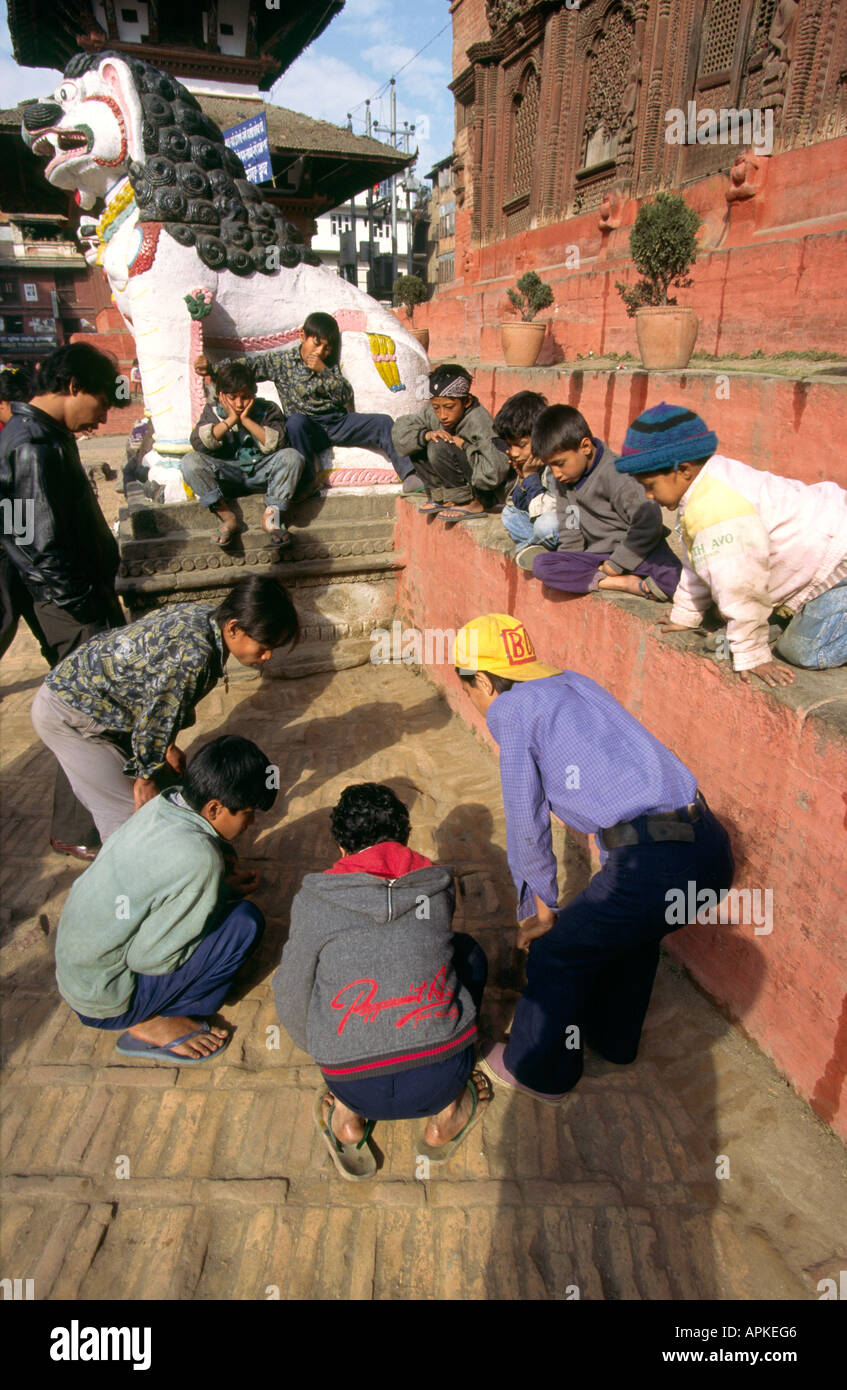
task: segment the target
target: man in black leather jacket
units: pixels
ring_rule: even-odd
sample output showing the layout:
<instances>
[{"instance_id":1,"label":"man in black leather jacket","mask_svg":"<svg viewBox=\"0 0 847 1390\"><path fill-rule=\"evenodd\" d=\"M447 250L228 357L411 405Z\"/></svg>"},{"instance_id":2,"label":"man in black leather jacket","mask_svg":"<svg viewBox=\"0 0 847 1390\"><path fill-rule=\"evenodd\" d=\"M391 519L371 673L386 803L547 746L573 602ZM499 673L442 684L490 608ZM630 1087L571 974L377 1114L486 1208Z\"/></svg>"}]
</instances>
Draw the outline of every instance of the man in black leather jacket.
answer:
<instances>
[{"instance_id":1,"label":"man in black leather jacket","mask_svg":"<svg viewBox=\"0 0 847 1390\"><path fill-rule=\"evenodd\" d=\"M80 460L74 433L94 428L105 420L109 406L117 403L119 376L114 362L90 345L81 343L58 349L42 362L30 403L13 402L10 421L0 434L0 545L31 597L33 610L46 642L45 652L52 666L97 632L123 624L124 618L113 589L119 552ZM51 845L60 852L91 860L97 852L99 838L89 813L76 799L60 767L55 783Z\"/></svg>"}]
</instances>

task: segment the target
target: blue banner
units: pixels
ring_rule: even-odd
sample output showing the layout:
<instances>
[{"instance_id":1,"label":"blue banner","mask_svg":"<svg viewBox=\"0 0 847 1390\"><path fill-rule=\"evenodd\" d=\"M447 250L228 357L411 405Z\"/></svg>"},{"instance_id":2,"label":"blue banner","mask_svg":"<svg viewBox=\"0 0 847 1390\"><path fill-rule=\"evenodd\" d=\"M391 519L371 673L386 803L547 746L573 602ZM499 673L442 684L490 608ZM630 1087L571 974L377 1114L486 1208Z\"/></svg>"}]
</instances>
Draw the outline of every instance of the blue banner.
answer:
<instances>
[{"instance_id":1,"label":"blue banner","mask_svg":"<svg viewBox=\"0 0 847 1390\"><path fill-rule=\"evenodd\" d=\"M255 116L221 132L224 143L238 155L244 165L246 178L253 183L262 183L272 178L271 157L268 138L265 112L263 111Z\"/></svg>"}]
</instances>

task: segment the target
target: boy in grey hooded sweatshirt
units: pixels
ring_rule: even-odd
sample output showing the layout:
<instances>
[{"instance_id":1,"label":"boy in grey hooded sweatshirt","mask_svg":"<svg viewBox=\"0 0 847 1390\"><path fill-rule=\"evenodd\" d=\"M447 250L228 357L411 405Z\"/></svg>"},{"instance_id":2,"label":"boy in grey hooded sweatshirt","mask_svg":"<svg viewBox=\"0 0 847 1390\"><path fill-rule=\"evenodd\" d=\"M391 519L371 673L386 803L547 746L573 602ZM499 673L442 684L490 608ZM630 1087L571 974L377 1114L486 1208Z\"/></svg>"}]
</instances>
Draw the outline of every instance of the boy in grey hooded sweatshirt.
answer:
<instances>
[{"instance_id":1,"label":"boy in grey hooded sweatshirt","mask_svg":"<svg viewBox=\"0 0 847 1390\"><path fill-rule=\"evenodd\" d=\"M478 1107L466 1087L473 1069L477 1019L487 972L485 954L471 937L451 932L454 898L451 872L407 848L410 824L407 809L387 786L364 784L346 788L332 814L333 834L342 851L341 859L322 874L307 874L292 905L290 934L273 984L279 1018L297 1046L312 1054L329 1086L323 1117L341 1146L363 1140L365 1115L371 1120L433 1116L425 1136L434 1147L455 1140Z\"/></svg>"}]
</instances>

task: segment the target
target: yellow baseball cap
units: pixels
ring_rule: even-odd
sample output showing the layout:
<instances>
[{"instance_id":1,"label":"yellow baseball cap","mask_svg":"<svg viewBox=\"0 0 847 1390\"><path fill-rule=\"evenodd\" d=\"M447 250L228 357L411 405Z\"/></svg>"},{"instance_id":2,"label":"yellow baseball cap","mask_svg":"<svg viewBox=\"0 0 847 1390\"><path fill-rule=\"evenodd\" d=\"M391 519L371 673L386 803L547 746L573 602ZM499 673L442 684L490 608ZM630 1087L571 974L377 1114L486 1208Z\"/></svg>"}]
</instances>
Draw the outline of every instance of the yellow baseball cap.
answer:
<instances>
[{"instance_id":1,"label":"yellow baseball cap","mask_svg":"<svg viewBox=\"0 0 847 1390\"><path fill-rule=\"evenodd\" d=\"M455 664L462 675L484 671L516 681L522 682L562 673L557 669L538 661L532 641L526 629L517 619L505 614L491 613L474 619L463 626L457 634L455 649Z\"/></svg>"}]
</instances>

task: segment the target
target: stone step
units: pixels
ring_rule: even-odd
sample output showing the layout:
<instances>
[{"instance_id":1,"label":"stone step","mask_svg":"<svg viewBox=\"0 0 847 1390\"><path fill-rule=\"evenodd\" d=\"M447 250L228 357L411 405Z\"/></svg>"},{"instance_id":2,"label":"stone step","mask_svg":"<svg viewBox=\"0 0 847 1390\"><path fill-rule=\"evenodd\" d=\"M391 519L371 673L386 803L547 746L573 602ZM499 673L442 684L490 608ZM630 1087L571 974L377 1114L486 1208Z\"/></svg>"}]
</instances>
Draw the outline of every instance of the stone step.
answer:
<instances>
[{"instance_id":1,"label":"stone step","mask_svg":"<svg viewBox=\"0 0 847 1390\"><path fill-rule=\"evenodd\" d=\"M211 532L217 529L217 517L194 501L152 505L137 483L127 487L127 505L120 513L120 534L122 539L140 539L166 536L174 532ZM293 527L311 527L319 518L321 523L344 522L354 526L363 521L384 520L393 524L399 487L362 494L356 493L351 489L331 490L295 504L288 520ZM245 523L252 529L259 529L265 502L259 494L237 499Z\"/></svg>"},{"instance_id":2,"label":"stone step","mask_svg":"<svg viewBox=\"0 0 847 1390\"><path fill-rule=\"evenodd\" d=\"M209 556L208 566L187 570L145 570L141 575L119 575L115 585L118 594L125 598L134 594L155 596L178 589L180 593L174 601L187 601L196 597L195 591L210 588L227 587L246 574L271 574L288 586L299 581L346 580L352 575L379 578L404 568L404 560L391 551L385 554L371 554L334 558L273 563L274 550L269 546L263 553L267 558L259 562L250 561L247 556L219 552ZM171 560L168 564L179 565L179 560ZM145 566L156 562L144 561Z\"/></svg>"},{"instance_id":3,"label":"stone step","mask_svg":"<svg viewBox=\"0 0 847 1390\"><path fill-rule=\"evenodd\" d=\"M127 537L125 532L120 536L121 574L129 578L158 573L178 573L220 566L214 563L214 557L224 564L223 556L228 554L235 564L264 564L282 561L328 560L389 554L393 547L393 524L391 520L379 518L325 522L320 517L312 526L291 527L292 546L283 551L258 527L242 533L226 553L214 543L214 530L173 530L164 535L145 537Z\"/></svg>"}]
</instances>

